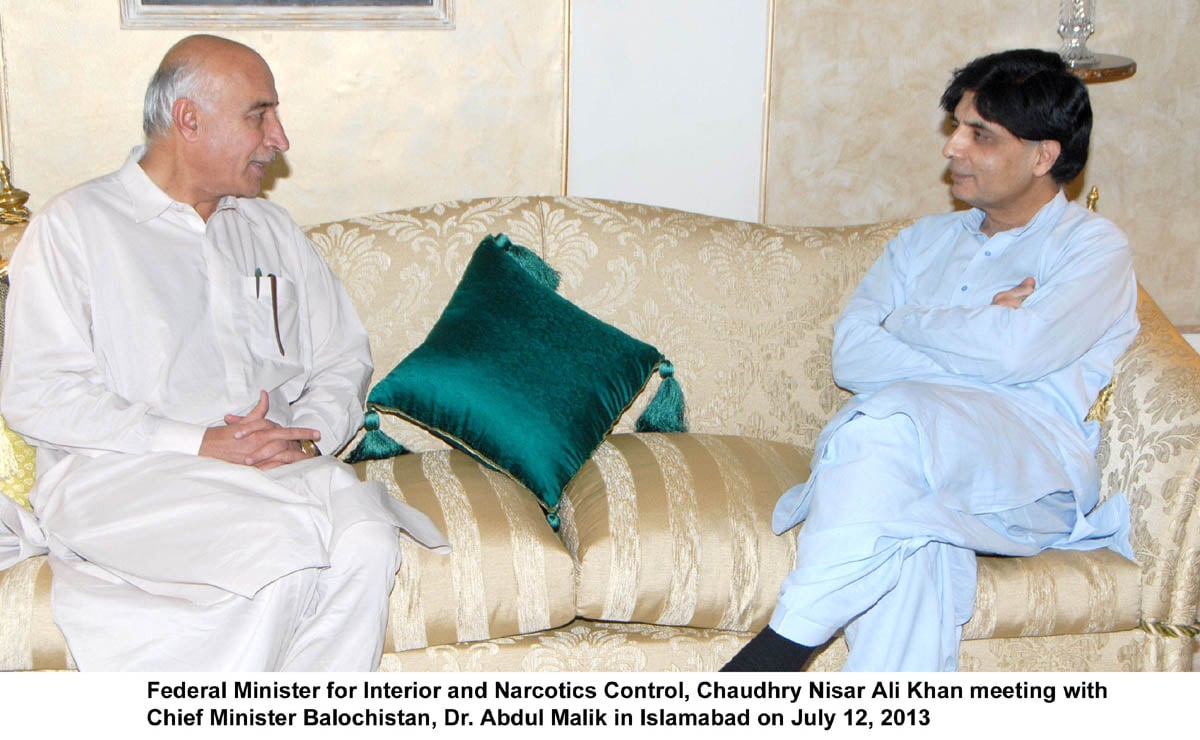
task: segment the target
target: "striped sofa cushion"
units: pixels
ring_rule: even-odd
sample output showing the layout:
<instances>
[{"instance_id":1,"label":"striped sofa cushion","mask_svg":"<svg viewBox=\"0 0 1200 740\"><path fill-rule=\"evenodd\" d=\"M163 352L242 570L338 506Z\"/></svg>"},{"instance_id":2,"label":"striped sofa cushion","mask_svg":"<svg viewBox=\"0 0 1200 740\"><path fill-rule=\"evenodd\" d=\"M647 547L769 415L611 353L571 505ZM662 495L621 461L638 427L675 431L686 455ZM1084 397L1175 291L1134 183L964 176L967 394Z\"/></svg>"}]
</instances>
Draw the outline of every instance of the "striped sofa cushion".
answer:
<instances>
[{"instance_id":1,"label":"striped sofa cushion","mask_svg":"<svg viewBox=\"0 0 1200 740\"><path fill-rule=\"evenodd\" d=\"M392 494L428 515L446 535L452 546L450 555L439 555L402 538L402 562L391 597L390 620L384 652L490 639L544 630L564 625L575 617L574 569L572 560L529 491L508 477L483 466L464 453L445 449L359 464L359 476L384 481Z\"/></svg>"},{"instance_id":2,"label":"striped sofa cushion","mask_svg":"<svg viewBox=\"0 0 1200 740\"><path fill-rule=\"evenodd\" d=\"M743 437L700 434L618 434L610 436L565 490L562 535L578 567L577 604L579 616L596 620L739 630L758 630L768 621L780 584L794 562L795 538L775 536L770 527L771 512L782 491L807 479L809 452L796 446Z\"/></svg>"}]
</instances>

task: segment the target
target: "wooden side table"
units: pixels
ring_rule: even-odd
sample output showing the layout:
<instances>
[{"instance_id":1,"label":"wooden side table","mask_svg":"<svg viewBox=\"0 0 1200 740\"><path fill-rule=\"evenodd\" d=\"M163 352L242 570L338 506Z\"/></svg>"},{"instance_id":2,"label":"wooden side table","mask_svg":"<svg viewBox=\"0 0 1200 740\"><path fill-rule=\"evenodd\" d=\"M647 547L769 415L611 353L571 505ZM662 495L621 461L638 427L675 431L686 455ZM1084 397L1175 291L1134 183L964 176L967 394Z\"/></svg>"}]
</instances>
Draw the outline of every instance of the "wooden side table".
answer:
<instances>
[{"instance_id":1,"label":"wooden side table","mask_svg":"<svg viewBox=\"0 0 1200 740\"><path fill-rule=\"evenodd\" d=\"M1134 75L1137 68L1136 61L1125 56L1097 53L1098 61L1092 64L1072 66L1071 71L1087 83L1095 83L1116 81L1126 79Z\"/></svg>"}]
</instances>

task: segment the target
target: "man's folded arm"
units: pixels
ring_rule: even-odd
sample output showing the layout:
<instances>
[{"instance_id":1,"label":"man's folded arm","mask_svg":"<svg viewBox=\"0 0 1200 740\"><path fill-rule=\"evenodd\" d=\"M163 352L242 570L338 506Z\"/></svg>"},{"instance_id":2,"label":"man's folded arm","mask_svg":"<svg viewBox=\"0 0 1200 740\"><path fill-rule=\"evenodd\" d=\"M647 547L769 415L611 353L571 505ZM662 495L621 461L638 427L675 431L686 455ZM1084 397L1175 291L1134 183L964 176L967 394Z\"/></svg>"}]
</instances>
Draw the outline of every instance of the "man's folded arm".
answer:
<instances>
[{"instance_id":1,"label":"man's folded arm","mask_svg":"<svg viewBox=\"0 0 1200 740\"><path fill-rule=\"evenodd\" d=\"M907 234L903 234L893 239L859 284L835 326L832 360L834 378L838 385L856 393L871 392L893 382L921 377L937 377L946 373L932 358L913 348L884 328L882 324L903 299L903 266L898 250Z\"/></svg>"},{"instance_id":2,"label":"man's folded arm","mask_svg":"<svg viewBox=\"0 0 1200 740\"><path fill-rule=\"evenodd\" d=\"M971 308L959 307L903 306L894 311L885 322L886 329L898 339L923 354L948 373L992 383L1013 384L1037 380L1076 361L1095 345L1116 322L1136 308L1136 290L1130 253L1123 241L1108 240L1076 249L1073 258L1065 260L1041 277L1032 294L1017 309L995 304Z\"/></svg>"}]
</instances>

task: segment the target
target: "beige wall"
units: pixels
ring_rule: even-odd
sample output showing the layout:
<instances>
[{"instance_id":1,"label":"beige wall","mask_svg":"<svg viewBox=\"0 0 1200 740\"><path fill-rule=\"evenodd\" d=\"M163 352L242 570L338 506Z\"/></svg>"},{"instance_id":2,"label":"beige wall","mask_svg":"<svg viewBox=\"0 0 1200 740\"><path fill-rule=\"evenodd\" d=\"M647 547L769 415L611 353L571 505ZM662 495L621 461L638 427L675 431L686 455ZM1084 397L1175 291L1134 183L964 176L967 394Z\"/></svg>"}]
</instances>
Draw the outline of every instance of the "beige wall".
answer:
<instances>
[{"instance_id":1,"label":"beige wall","mask_svg":"<svg viewBox=\"0 0 1200 740\"><path fill-rule=\"evenodd\" d=\"M880 3L874 0L777 0L765 214L772 223L856 223L946 210L952 206L942 178L942 115L936 104L953 69L981 53L1019 46L1057 48L1057 0L922 0L912 3ZM1129 80L1090 86L1096 121L1090 163L1075 191L1098 185L1101 191L1100 210L1123 226L1131 237L1139 277L1176 324L1200 324L1200 203L1196 197L1200 160L1200 97L1194 71L1200 67L1200 36L1197 0L1099 0L1097 31L1089 47L1135 58L1139 72Z\"/></svg>"},{"instance_id":2,"label":"beige wall","mask_svg":"<svg viewBox=\"0 0 1200 740\"><path fill-rule=\"evenodd\" d=\"M261 50L275 69L293 149L268 194L306 223L473 195L563 193L567 0L457 0L456 31L227 32ZM910 3L881 3L876 0L776 0L764 214L770 223L847 223L916 215L951 208L942 177L940 92L952 68L982 52L1017 46L1056 47L1057 0L916 0ZM1192 73L1200 66L1200 0L1100 0L1094 49L1134 56L1140 69L1132 79L1092 87L1097 119L1093 155L1082 184L1102 187L1101 210L1124 226L1132 238L1140 278L1178 324L1200 324L1200 210L1193 190L1200 177L1200 96ZM182 32L120 30L118 0L0 0L0 23L8 84L9 160L17 185L31 192L34 210L56 191L117 167L140 136L140 95L158 57Z\"/></svg>"},{"instance_id":3,"label":"beige wall","mask_svg":"<svg viewBox=\"0 0 1200 740\"><path fill-rule=\"evenodd\" d=\"M564 0L457 0L457 28L452 31L214 31L257 47L273 66L292 149L269 189L269 197L287 206L299 221L308 223L455 198L500 194L561 192L564 149ZM186 31L121 30L118 0L0 0L0 19L8 84L11 152L6 153L17 185L30 193L34 210L53 194L84 179L117 168L140 138L141 95L163 51Z\"/></svg>"}]
</instances>

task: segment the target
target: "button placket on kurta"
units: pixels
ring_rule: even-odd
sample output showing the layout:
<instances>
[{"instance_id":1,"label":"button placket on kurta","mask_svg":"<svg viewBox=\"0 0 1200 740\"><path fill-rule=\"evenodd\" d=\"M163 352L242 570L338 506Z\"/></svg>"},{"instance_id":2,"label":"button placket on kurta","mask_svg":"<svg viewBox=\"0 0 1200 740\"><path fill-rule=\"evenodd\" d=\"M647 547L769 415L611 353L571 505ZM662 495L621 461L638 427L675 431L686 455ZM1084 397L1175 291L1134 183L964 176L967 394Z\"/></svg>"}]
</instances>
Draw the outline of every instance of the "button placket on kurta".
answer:
<instances>
[{"instance_id":1,"label":"button placket on kurta","mask_svg":"<svg viewBox=\"0 0 1200 740\"><path fill-rule=\"evenodd\" d=\"M948 305L968 307L989 304L992 296L979 296L978 291L994 283L988 277L1003 264L1002 258L1013 238L1007 233L1002 233L989 237L980 233L968 233L965 237L972 242L973 250L956 282L957 287L946 296Z\"/></svg>"},{"instance_id":2,"label":"button placket on kurta","mask_svg":"<svg viewBox=\"0 0 1200 740\"><path fill-rule=\"evenodd\" d=\"M240 276L232 269L227 258L219 252L212 231L214 224L204 222L194 211L189 218L189 226L197 229L202 245L203 259L208 282L206 287L215 331L214 336L221 358L225 386L230 397L240 399L247 397L250 392L247 359L243 349L245 342L244 338L249 330L244 312L237 311L242 302Z\"/></svg>"}]
</instances>

